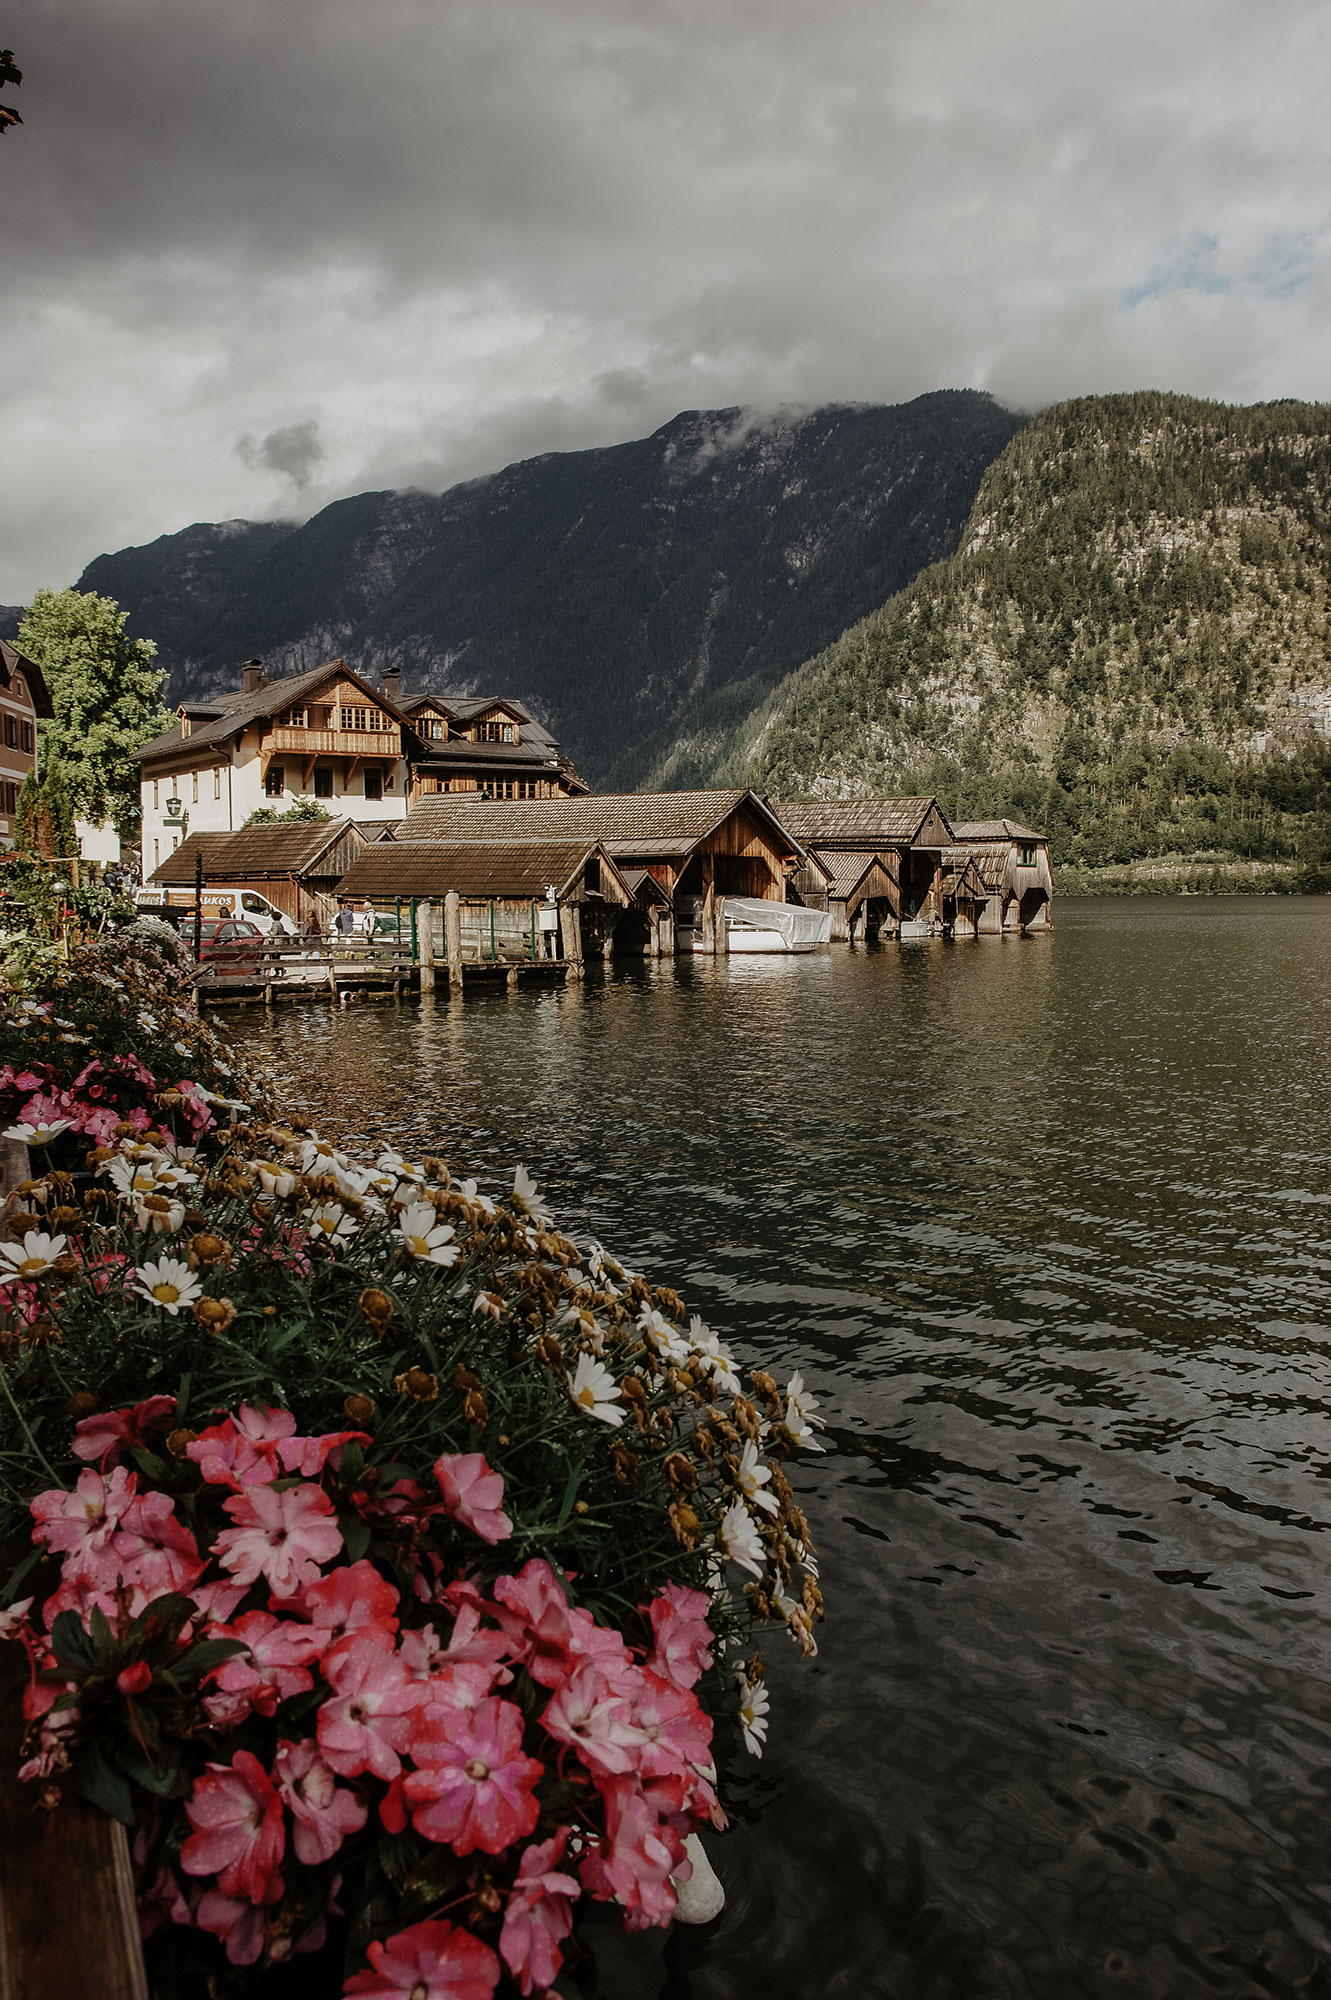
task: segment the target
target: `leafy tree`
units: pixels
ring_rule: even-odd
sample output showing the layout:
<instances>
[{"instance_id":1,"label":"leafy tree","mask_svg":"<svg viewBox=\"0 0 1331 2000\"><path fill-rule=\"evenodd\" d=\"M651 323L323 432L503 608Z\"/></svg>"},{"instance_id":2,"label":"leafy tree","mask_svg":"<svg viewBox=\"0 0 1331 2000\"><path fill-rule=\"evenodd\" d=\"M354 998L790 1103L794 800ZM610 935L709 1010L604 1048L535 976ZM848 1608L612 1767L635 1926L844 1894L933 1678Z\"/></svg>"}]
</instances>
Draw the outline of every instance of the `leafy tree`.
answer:
<instances>
[{"instance_id":1,"label":"leafy tree","mask_svg":"<svg viewBox=\"0 0 1331 2000\"><path fill-rule=\"evenodd\" d=\"M157 649L151 640L130 640L125 633L127 617L112 599L68 589L59 592L38 590L16 635L18 649L41 668L51 695L55 719L42 724L43 761L60 764L75 812L96 824L111 817L122 839L135 837L140 819L139 771L133 753L171 725L159 699L166 672L151 665Z\"/></svg>"},{"instance_id":2,"label":"leafy tree","mask_svg":"<svg viewBox=\"0 0 1331 2000\"><path fill-rule=\"evenodd\" d=\"M260 808L250 813L243 826L328 821L332 816L328 809L319 801L312 799L300 799L285 811L269 807Z\"/></svg>"},{"instance_id":3,"label":"leafy tree","mask_svg":"<svg viewBox=\"0 0 1331 2000\"><path fill-rule=\"evenodd\" d=\"M42 778L29 771L20 790L16 811L14 839L16 848L45 859L68 859L79 854L74 811L62 767L58 762L51 762Z\"/></svg>"},{"instance_id":4,"label":"leafy tree","mask_svg":"<svg viewBox=\"0 0 1331 2000\"><path fill-rule=\"evenodd\" d=\"M16 65L12 50L0 49L0 85L11 84L18 88L22 81L22 74ZM12 126L22 124L22 117L10 106L0 105L0 136Z\"/></svg>"}]
</instances>

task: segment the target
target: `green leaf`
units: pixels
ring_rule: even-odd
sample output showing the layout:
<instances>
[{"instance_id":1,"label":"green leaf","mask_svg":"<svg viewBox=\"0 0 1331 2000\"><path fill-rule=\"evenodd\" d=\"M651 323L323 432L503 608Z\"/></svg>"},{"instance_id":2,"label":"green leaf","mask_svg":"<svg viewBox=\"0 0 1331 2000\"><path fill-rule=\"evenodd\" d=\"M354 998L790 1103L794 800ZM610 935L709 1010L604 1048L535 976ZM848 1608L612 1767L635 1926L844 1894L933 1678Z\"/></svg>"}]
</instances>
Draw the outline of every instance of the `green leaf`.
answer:
<instances>
[{"instance_id":1,"label":"green leaf","mask_svg":"<svg viewBox=\"0 0 1331 2000\"><path fill-rule=\"evenodd\" d=\"M101 1607L94 1603L89 1612L89 1635L93 1654L99 1666L107 1666L113 1661L119 1649L117 1641Z\"/></svg>"},{"instance_id":2,"label":"green leaf","mask_svg":"<svg viewBox=\"0 0 1331 2000\"><path fill-rule=\"evenodd\" d=\"M76 1668L90 1671L95 1665L94 1653L77 1614L71 1610L65 1610L57 1616L51 1628L51 1644L56 1656L63 1662Z\"/></svg>"},{"instance_id":3,"label":"green leaf","mask_svg":"<svg viewBox=\"0 0 1331 2000\"><path fill-rule=\"evenodd\" d=\"M338 1517L349 1562L356 1562L365 1555L370 1545L371 1533L369 1525L357 1515L343 1514Z\"/></svg>"},{"instance_id":4,"label":"green leaf","mask_svg":"<svg viewBox=\"0 0 1331 2000\"><path fill-rule=\"evenodd\" d=\"M196 1678L210 1671L229 1657L248 1650L243 1641L232 1639L212 1639L198 1642L170 1664L169 1672L178 1681Z\"/></svg>"},{"instance_id":5,"label":"green leaf","mask_svg":"<svg viewBox=\"0 0 1331 2000\"><path fill-rule=\"evenodd\" d=\"M136 1821L131 1787L122 1774L113 1768L100 1746L94 1744L78 1777L76 1788L80 1795L109 1815L132 1829Z\"/></svg>"},{"instance_id":6,"label":"green leaf","mask_svg":"<svg viewBox=\"0 0 1331 2000\"><path fill-rule=\"evenodd\" d=\"M581 1481L582 1468L574 1462L570 1468L560 1512L553 1531L556 1535L565 1527L572 1513Z\"/></svg>"},{"instance_id":7,"label":"green leaf","mask_svg":"<svg viewBox=\"0 0 1331 2000\"><path fill-rule=\"evenodd\" d=\"M7 1577L0 1589L0 1607L7 1606L17 1598L20 1585L27 1574L42 1558L46 1551L41 1545L33 1548Z\"/></svg>"}]
</instances>

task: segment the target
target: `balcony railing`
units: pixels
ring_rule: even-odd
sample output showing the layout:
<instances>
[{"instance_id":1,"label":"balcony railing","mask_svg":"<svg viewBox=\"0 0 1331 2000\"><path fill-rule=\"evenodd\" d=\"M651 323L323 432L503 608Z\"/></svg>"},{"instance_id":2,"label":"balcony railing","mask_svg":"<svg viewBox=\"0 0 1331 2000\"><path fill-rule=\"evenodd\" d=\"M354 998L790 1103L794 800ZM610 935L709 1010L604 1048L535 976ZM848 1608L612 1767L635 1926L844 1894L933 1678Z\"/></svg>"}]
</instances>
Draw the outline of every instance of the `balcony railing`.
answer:
<instances>
[{"instance_id":1,"label":"balcony railing","mask_svg":"<svg viewBox=\"0 0 1331 2000\"><path fill-rule=\"evenodd\" d=\"M396 760L401 754L401 738L399 729L380 731L350 731L302 728L276 725L265 736L262 747L265 754L287 754L307 758L325 755Z\"/></svg>"}]
</instances>

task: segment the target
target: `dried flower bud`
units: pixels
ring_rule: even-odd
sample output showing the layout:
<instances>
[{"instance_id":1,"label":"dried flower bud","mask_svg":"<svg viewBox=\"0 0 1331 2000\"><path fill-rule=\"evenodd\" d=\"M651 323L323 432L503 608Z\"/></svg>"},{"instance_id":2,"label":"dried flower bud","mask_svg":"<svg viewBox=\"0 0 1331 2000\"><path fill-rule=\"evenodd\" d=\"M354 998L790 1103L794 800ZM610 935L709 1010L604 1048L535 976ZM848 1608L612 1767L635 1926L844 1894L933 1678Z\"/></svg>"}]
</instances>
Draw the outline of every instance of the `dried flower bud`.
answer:
<instances>
[{"instance_id":1,"label":"dried flower bud","mask_svg":"<svg viewBox=\"0 0 1331 2000\"><path fill-rule=\"evenodd\" d=\"M697 1547L700 1529L699 1517L686 1502L680 1501L669 1506L668 1514L676 1538L687 1551L692 1551Z\"/></svg>"},{"instance_id":2,"label":"dried flower bud","mask_svg":"<svg viewBox=\"0 0 1331 2000\"><path fill-rule=\"evenodd\" d=\"M224 1261L229 1253L229 1245L226 1240L215 1234L204 1230L192 1236L190 1248L193 1255L202 1266L209 1266Z\"/></svg>"},{"instance_id":3,"label":"dried flower bud","mask_svg":"<svg viewBox=\"0 0 1331 2000\"><path fill-rule=\"evenodd\" d=\"M196 1323L211 1335L218 1335L228 1328L236 1317L236 1308L229 1298L202 1297L196 1301L191 1310Z\"/></svg>"},{"instance_id":4,"label":"dried flower bud","mask_svg":"<svg viewBox=\"0 0 1331 2000\"><path fill-rule=\"evenodd\" d=\"M89 1391L79 1391L69 1397L67 1405L68 1415L77 1420L90 1416L98 1407L98 1397Z\"/></svg>"},{"instance_id":5,"label":"dried flower bud","mask_svg":"<svg viewBox=\"0 0 1331 2000\"><path fill-rule=\"evenodd\" d=\"M415 1365L394 1378L394 1386L399 1396L406 1396L420 1403L430 1403L438 1398L438 1381L436 1376Z\"/></svg>"},{"instance_id":6,"label":"dried flower bud","mask_svg":"<svg viewBox=\"0 0 1331 2000\"><path fill-rule=\"evenodd\" d=\"M580 1500L575 1502L574 1509L574 1513L579 1516L585 1516L590 1512L589 1505L585 1500Z\"/></svg>"},{"instance_id":7,"label":"dried flower bud","mask_svg":"<svg viewBox=\"0 0 1331 2000\"><path fill-rule=\"evenodd\" d=\"M566 1372L564 1357L558 1340L550 1334L542 1334L536 1344L538 1354L550 1369L558 1375Z\"/></svg>"},{"instance_id":8,"label":"dried flower bud","mask_svg":"<svg viewBox=\"0 0 1331 2000\"><path fill-rule=\"evenodd\" d=\"M622 1485L637 1485L639 1476L639 1459L629 1446L621 1440L615 1440L609 1447L608 1455L617 1481Z\"/></svg>"},{"instance_id":9,"label":"dried flower bud","mask_svg":"<svg viewBox=\"0 0 1331 2000\"><path fill-rule=\"evenodd\" d=\"M664 1462L664 1469L671 1484L678 1490L688 1494L695 1492L698 1486L698 1477L696 1468L678 1451L669 1453Z\"/></svg>"},{"instance_id":10,"label":"dried flower bud","mask_svg":"<svg viewBox=\"0 0 1331 2000\"><path fill-rule=\"evenodd\" d=\"M357 1428L364 1429L372 1422L376 1414L376 1404L371 1397L361 1394L351 1394L345 1398L343 1408L348 1420Z\"/></svg>"},{"instance_id":11,"label":"dried flower bud","mask_svg":"<svg viewBox=\"0 0 1331 2000\"><path fill-rule=\"evenodd\" d=\"M375 1288L369 1288L360 1293L359 1308L363 1316L379 1329L387 1326L396 1313L392 1299L382 1290Z\"/></svg>"},{"instance_id":12,"label":"dried flower bud","mask_svg":"<svg viewBox=\"0 0 1331 2000\"><path fill-rule=\"evenodd\" d=\"M165 1447L168 1454L179 1461L185 1458L188 1445L196 1440L197 1434L193 1429L181 1427L171 1431L165 1441Z\"/></svg>"},{"instance_id":13,"label":"dried flower bud","mask_svg":"<svg viewBox=\"0 0 1331 2000\"><path fill-rule=\"evenodd\" d=\"M493 1884L487 1882L476 1894L475 1901L481 1910L492 1915L497 1913L503 1906L503 1898Z\"/></svg>"}]
</instances>

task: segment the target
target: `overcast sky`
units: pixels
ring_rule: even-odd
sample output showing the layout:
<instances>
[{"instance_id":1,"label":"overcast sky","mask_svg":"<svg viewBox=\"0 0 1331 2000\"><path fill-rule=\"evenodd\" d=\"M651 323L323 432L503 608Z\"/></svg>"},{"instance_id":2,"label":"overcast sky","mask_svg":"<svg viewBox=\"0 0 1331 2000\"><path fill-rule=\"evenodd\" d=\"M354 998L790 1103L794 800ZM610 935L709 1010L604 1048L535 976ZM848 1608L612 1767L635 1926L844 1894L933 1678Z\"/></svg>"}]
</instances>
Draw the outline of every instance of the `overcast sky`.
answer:
<instances>
[{"instance_id":1,"label":"overcast sky","mask_svg":"<svg viewBox=\"0 0 1331 2000\"><path fill-rule=\"evenodd\" d=\"M377 485L445 485L535 453L640 436L684 407L904 399L940 386L976 386L1024 409L1085 392L1156 386L1235 400L1331 396L1330 5L1296 0L405 0L26 0L2 26L26 79L8 98L26 122L0 139L0 511L0 602L72 580L91 556L204 519L308 514L331 498Z\"/></svg>"}]
</instances>

